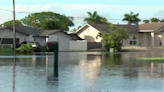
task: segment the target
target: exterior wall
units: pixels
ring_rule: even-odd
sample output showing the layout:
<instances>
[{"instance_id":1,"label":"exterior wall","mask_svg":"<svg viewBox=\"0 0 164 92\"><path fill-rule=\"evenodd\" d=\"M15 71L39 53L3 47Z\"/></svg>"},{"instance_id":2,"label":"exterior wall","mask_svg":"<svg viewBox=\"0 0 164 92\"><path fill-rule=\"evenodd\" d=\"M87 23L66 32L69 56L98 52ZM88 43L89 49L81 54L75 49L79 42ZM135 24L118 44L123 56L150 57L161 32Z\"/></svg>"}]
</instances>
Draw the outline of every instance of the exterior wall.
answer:
<instances>
[{"instance_id":1,"label":"exterior wall","mask_svg":"<svg viewBox=\"0 0 164 92\"><path fill-rule=\"evenodd\" d=\"M148 41L148 45L146 46L151 46L151 42L152 36L151 38L151 33L147 33L148 36L147 43Z\"/></svg>"},{"instance_id":2,"label":"exterior wall","mask_svg":"<svg viewBox=\"0 0 164 92\"><path fill-rule=\"evenodd\" d=\"M70 37L68 35L61 32L57 32L57 33L50 35L49 36L48 41L58 41L59 45L59 51L69 51L70 49Z\"/></svg>"},{"instance_id":3,"label":"exterior wall","mask_svg":"<svg viewBox=\"0 0 164 92\"><path fill-rule=\"evenodd\" d=\"M144 46L148 47L151 46L151 33L150 32L146 32L141 35L143 36L139 36L143 38L141 40L140 38L141 46L142 46L146 47Z\"/></svg>"},{"instance_id":4,"label":"exterior wall","mask_svg":"<svg viewBox=\"0 0 164 92\"><path fill-rule=\"evenodd\" d=\"M138 44L139 46L143 46L144 42L143 44L143 40L144 36L142 35L138 35Z\"/></svg>"},{"instance_id":5,"label":"exterior wall","mask_svg":"<svg viewBox=\"0 0 164 92\"><path fill-rule=\"evenodd\" d=\"M154 46L159 47L160 45L160 39L161 39L156 33L155 35L154 42Z\"/></svg>"},{"instance_id":6,"label":"exterior wall","mask_svg":"<svg viewBox=\"0 0 164 92\"><path fill-rule=\"evenodd\" d=\"M96 38L97 34L98 36L99 31L98 31L92 27L88 26L90 27L88 27L84 29L81 30L85 30L81 32L78 36L88 41L89 42L101 42L101 38L99 36L97 40Z\"/></svg>"},{"instance_id":7,"label":"exterior wall","mask_svg":"<svg viewBox=\"0 0 164 92\"><path fill-rule=\"evenodd\" d=\"M136 46L140 45L140 41L139 43L140 39L139 37L141 36L137 34L128 34L130 38L128 39L124 40L123 41L123 46ZM137 40L135 41L137 41L136 45L130 45L130 39L132 37L135 36L136 36Z\"/></svg>"},{"instance_id":8,"label":"exterior wall","mask_svg":"<svg viewBox=\"0 0 164 92\"><path fill-rule=\"evenodd\" d=\"M137 37L137 45L134 46L150 47L151 47L151 39L152 41L151 33L149 32L144 32L146 33L139 34L137 35L136 33ZM161 38L158 36L162 36L158 34L155 34L154 37L154 46L159 47L160 46L160 42L159 42ZM131 46L129 43L130 39L125 40L123 42L123 46ZM129 34L129 36L134 36L130 34Z\"/></svg>"},{"instance_id":9,"label":"exterior wall","mask_svg":"<svg viewBox=\"0 0 164 92\"><path fill-rule=\"evenodd\" d=\"M13 33L11 29L6 29L8 28L1 30L0 33L0 38L13 38ZM23 42L24 40L28 38L29 39L31 39L27 37L30 37L23 34L17 32L16 34L16 38L20 39L19 40L19 43Z\"/></svg>"},{"instance_id":10,"label":"exterior wall","mask_svg":"<svg viewBox=\"0 0 164 92\"><path fill-rule=\"evenodd\" d=\"M74 50L79 51L77 50L86 51L87 49L87 41L85 40L81 41L70 41L70 50Z\"/></svg>"},{"instance_id":11,"label":"exterior wall","mask_svg":"<svg viewBox=\"0 0 164 92\"><path fill-rule=\"evenodd\" d=\"M34 41L34 39L33 35L29 35L31 36L27 36L27 38L25 38L27 42L28 41ZM23 39L23 41L24 41L24 40Z\"/></svg>"},{"instance_id":12,"label":"exterior wall","mask_svg":"<svg viewBox=\"0 0 164 92\"><path fill-rule=\"evenodd\" d=\"M36 37L35 36L35 41L40 43L41 46L44 46L46 43L46 38Z\"/></svg>"}]
</instances>

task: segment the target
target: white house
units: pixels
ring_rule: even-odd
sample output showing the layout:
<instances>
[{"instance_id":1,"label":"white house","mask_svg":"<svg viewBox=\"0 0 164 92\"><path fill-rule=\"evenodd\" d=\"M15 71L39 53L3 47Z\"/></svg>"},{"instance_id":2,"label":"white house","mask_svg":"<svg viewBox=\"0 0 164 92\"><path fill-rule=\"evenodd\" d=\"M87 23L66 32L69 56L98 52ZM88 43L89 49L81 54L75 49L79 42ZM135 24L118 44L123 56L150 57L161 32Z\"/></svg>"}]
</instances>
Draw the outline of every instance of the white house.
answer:
<instances>
[{"instance_id":1,"label":"white house","mask_svg":"<svg viewBox=\"0 0 164 92\"><path fill-rule=\"evenodd\" d=\"M158 47L162 45L164 46L164 40L163 36L164 32L164 23L144 23L146 24L136 25L116 25L114 26L121 27L122 27L126 29L128 34L130 38L131 39L124 40L123 42L123 46L134 46L151 47L153 46ZM106 24L87 24L83 25L79 30L78 28L77 35L83 39L87 40L89 45L90 44L90 42L92 47L94 43L94 47L95 46L96 46L95 44L101 44L101 39L100 37L96 38L99 32L103 32L107 31L108 25Z\"/></svg>"},{"instance_id":2,"label":"white house","mask_svg":"<svg viewBox=\"0 0 164 92\"><path fill-rule=\"evenodd\" d=\"M44 31L41 35L42 36L46 36L47 38L46 37L46 42L57 41L58 41L59 45L59 51L66 51L81 50L87 50L87 41L82 39L75 34L68 34L65 32L64 32L57 30L48 30Z\"/></svg>"},{"instance_id":3,"label":"white house","mask_svg":"<svg viewBox=\"0 0 164 92\"><path fill-rule=\"evenodd\" d=\"M46 42L51 41L58 41L59 43L59 51L63 51L78 50L87 50L87 41L85 41L79 37L75 34L68 34L65 32L64 32L57 30L43 30L35 28L33 28L25 26L16 26L16 44L19 44L24 41L29 41L33 42L34 41L39 42L42 46L47 44L46 43ZM4 44L11 45L12 47L13 41L13 27L11 26L1 26L0 29L0 45Z\"/></svg>"}]
</instances>

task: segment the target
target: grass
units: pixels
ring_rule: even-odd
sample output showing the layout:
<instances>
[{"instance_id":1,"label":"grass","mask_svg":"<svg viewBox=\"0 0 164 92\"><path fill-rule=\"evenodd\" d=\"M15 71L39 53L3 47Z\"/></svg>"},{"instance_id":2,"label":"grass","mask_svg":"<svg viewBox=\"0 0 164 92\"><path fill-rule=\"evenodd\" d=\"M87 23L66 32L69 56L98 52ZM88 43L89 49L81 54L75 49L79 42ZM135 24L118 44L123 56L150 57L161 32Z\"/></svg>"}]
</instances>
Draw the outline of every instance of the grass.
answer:
<instances>
[{"instance_id":1,"label":"grass","mask_svg":"<svg viewBox=\"0 0 164 92\"><path fill-rule=\"evenodd\" d=\"M150 61L153 62L151 61L156 62L164 62L164 57L143 57L138 59L146 61Z\"/></svg>"}]
</instances>

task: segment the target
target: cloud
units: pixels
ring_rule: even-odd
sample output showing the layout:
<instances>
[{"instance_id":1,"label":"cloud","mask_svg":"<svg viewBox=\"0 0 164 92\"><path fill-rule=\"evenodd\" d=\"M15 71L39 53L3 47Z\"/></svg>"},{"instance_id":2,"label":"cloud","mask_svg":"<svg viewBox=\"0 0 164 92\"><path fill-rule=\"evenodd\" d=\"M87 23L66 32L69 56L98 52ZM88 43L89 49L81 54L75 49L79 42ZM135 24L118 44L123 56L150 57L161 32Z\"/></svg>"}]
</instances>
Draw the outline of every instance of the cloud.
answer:
<instances>
[{"instance_id":1,"label":"cloud","mask_svg":"<svg viewBox=\"0 0 164 92\"><path fill-rule=\"evenodd\" d=\"M20 4L16 5L16 11L19 12L36 12L47 11L51 11L62 14L66 14L67 16L82 17L86 17L88 16L86 12L89 11L93 12L94 11L98 11L98 15L99 14L104 17L106 17L111 22L116 24L117 23L125 23L127 22L122 22L123 15L126 13L130 13L132 10L134 13L138 13L140 14L139 16L142 20L147 19L149 19L153 17L162 18L164 18L164 6L155 6L151 5L147 6L141 5L117 5L99 4L59 4L53 3L55 4L35 5L22 5ZM12 18L12 13L8 12L0 11L1 15L0 16L0 23L3 23L4 21L11 20ZM74 18L74 23L75 23L77 27L77 25L81 25L84 23L83 20L85 18ZM29 13L25 14L21 13L23 14L17 14L16 17L17 19L24 18L22 17L29 15L27 14ZM2 7L0 8L12 10L12 6L8 6L6 7ZM119 20L110 20L111 19L121 19Z\"/></svg>"},{"instance_id":2,"label":"cloud","mask_svg":"<svg viewBox=\"0 0 164 92\"><path fill-rule=\"evenodd\" d=\"M164 19L164 10L160 10L156 12L153 17L156 17L160 19Z\"/></svg>"}]
</instances>

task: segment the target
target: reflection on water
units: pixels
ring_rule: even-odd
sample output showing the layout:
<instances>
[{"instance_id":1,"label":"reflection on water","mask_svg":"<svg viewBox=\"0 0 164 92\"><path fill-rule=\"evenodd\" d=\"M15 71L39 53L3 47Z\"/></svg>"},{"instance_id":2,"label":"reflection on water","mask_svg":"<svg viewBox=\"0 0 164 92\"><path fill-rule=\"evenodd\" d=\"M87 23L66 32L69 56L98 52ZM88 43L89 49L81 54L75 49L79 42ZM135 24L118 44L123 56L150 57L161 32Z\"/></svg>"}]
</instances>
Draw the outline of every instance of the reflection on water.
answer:
<instances>
[{"instance_id":1,"label":"reflection on water","mask_svg":"<svg viewBox=\"0 0 164 92\"><path fill-rule=\"evenodd\" d=\"M163 92L164 88L163 81L163 63L157 63L140 61L136 58L141 57L154 57L152 56L160 57L164 56L164 54L148 53L128 53L116 54L94 53L75 53L61 52L59 55L59 74L58 78L54 76L53 67L54 64L53 59L53 55L48 55L37 57L16 58L15 60L12 58L0 58L0 92L95 92L99 91L104 92Z\"/></svg>"}]
</instances>

